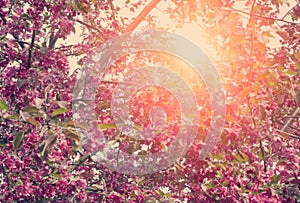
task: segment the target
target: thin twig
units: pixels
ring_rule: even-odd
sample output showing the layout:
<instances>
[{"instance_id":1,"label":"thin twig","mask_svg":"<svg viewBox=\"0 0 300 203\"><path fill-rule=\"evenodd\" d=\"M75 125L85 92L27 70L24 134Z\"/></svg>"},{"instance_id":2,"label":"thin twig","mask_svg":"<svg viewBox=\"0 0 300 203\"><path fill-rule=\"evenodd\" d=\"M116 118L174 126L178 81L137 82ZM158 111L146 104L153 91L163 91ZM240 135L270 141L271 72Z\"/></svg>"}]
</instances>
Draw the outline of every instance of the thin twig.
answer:
<instances>
[{"instance_id":1,"label":"thin twig","mask_svg":"<svg viewBox=\"0 0 300 203\"><path fill-rule=\"evenodd\" d=\"M284 116L284 118L300 118L300 116Z\"/></svg>"},{"instance_id":2,"label":"thin twig","mask_svg":"<svg viewBox=\"0 0 300 203\"><path fill-rule=\"evenodd\" d=\"M23 49L25 44L28 45L30 45L30 43L23 41L22 41L17 38L15 38L15 41L19 44L22 49ZM40 49L40 46L36 44L34 44L33 47L34 48Z\"/></svg>"},{"instance_id":3,"label":"thin twig","mask_svg":"<svg viewBox=\"0 0 300 203\"><path fill-rule=\"evenodd\" d=\"M252 16L255 17L265 19L271 20L278 21L294 25L300 25L300 23L293 22L278 18L273 18L268 16L264 16L255 14ZM252 14L238 9L231 9L223 8L223 10L228 11L233 11L247 15L251 16L250 15Z\"/></svg>"},{"instance_id":4,"label":"thin twig","mask_svg":"<svg viewBox=\"0 0 300 203\"><path fill-rule=\"evenodd\" d=\"M262 144L261 140L259 140L259 145L262 155L264 168L264 172L267 172L267 165L266 161L265 154Z\"/></svg>"},{"instance_id":5,"label":"thin twig","mask_svg":"<svg viewBox=\"0 0 300 203\"><path fill-rule=\"evenodd\" d=\"M289 136L290 137L297 139L299 139L300 141L300 136L297 136L286 132L279 130L275 130L279 133L282 133Z\"/></svg>"},{"instance_id":6,"label":"thin twig","mask_svg":"<svg viewBox=\"0 0 300 203\"><path fill-rule=\"evenodd\" d=\"M286 13L281 19L284 20L291 12L297 5L296 5L293 7L288 11Z\"/></svg>"},{"instance_id":7,"label":"thin twig","mask_svg":"<svg viewBox=\"0 0 300 203\"><path fill-rule=\"evenodd\" d=\"M64 45L60 47L56 47L55 49L60 49L58 50L71 48L77 45L73 44L71 45Z\"/></svg>"},{"instance_id":8,"label":"thin twig","mask_svg":"<svg viewBox=\"0 0 300 203\"><path fill-rule=\"evenodd\" d=\"M18 37L13 34L13 36L15 40L23 50L25 46L24 45L24 44L28 44L30 43L20 41Z\"/></svg>"},{"instance_id":9,"label":"thin twig","mask_svg":"<svg viewBox=\"0 0 300 203\"><path fill-rule=\"evenodd\" d=\"M285 130L290 124L294 118L296 115L297 117L298 112L300 111L300 107L297 107L294 111L291 118L289 118L280 130L282 131L286 131Z\"/></svg>"},{"instance_id":10,"label":"thin twig","mask_svg":"<svg viewBox=\"0 0 300 203\"><path fill-rule=\"evenodd\" d=\"M96 151L89 154L86 154L86 156L83 156L74 166L71 171L75 171L81 164L82 166L82 162L83 163L89 159L93 156L99 152Z\"/></svg>"},{"instance_id":11,"label":"thin twig","mask_svg":"<svg viewBox=\"0 0 300 203\"><path fill-rule=\"evenodd\" d=\"M97 28L93 26L82 21L78 19L74 19L74 21L79 23L85 26L98 32L101 33L101 32L102 31Z\"/></svg>"},{"instance_id":12,"label":"thin twig","mask_svg":"<svg viewBox=\"0 0 300 203\"><path fill-rule=\"evenodd\" d=\"M115 81L101 80L101 83L114 84L121 84L132 85L136 85L136 83L130 82L119 81Z\"/></svg>"},{"instance_id":13,"label":"thin twig","mask_svg":"<svg viewBox=\"0 0 300 203\"><path fill-rule=\"evenodd\" d=\"M298 130L300 129L292 126L287 126L290 128L294 130ZM275 122L281 125L285 125L285 123L278 121Z\"/></svg>"}]
</instances>

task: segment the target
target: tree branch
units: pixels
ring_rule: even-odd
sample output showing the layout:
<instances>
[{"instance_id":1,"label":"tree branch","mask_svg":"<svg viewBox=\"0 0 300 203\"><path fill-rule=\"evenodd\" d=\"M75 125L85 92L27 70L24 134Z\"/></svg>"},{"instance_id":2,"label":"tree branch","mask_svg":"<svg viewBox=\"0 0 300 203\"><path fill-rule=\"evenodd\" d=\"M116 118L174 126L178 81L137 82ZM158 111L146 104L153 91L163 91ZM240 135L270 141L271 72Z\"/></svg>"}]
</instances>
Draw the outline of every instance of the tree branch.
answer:
<instances>
[{"instance_id":1,"label":"tree branch","mask_svg":"<svg viewBox=\"0 0 300 203\"><path fill-rule=\"evenodd\" d=\"M152 0L143 10L135 19L127 28L125 32L130 32L134 30L144 19L147 14L161 1L159 0ZM72 170L72 171L76 170L79 166L94 155L97 153L95 152L91 153L93 154L88 154L85 156L84 156L77 162ZM75 19L75 21L81 24L86 26L91 29L98 31L100 33L102 32L97 28L90 25L77 19ZM115 83L112 81L104 81L107 83Z\"/></svg>"},{"instance_id":2,"label":"tree branch","mask_svg":"<svg viewBox=\"0 0 300 203\"><path fill-rule=\"evenodd\" d=\"M286 135L292 138L299 139L300 141L300 136L298 136L285 132L280 130L276 130L281 136Z\"/></svg>"},{"instance_id":3,"label":"tree branch","mask_svg":"<svg viewBox=\"0 0 300 203\"><path fill-rule=\"evenodd\" d=\"M31 41L30 48L29 46L29 51L27 63L27 67L28 69L31 68L32 50L33 52L34 43L36 35L36 30L33 30Z\"/></svg>"},{"instance_id":4,"label":"tree branch","mask_svg":"<svg viewBox=\"0 0 300 203\"><path fill-rule=\"evenodd\" d=\"M16 36L13 35L13 36L15 40L19 45L22 49L26 46L24 45L29 45L30 47L31 43L27 43L29 42L19 40ZM36 44L35 45L34 43L33 48L37 48L40 49L40 46Z\"/></svg>"},{"instance_id":5,"label":"tree branch","mask_svg":"<svg viewBox=\"0 0 300 203\"><path fill-rule=\"evenodd\" d=\"M300 129L292 126L289 126L289 128L294 130L298 130ZM275 122L283 126L284 124L285 126L285 123L278 121ZM287 118L292 118L290 117L284 117ZM300 117L299 116L299 118L300 118Z\"/></svg>"},{"instance_id":6,"label":"tree branch","mask_svg":"<svg viewBox=\"0 0 300 203\"><path fill-rule=\"evenodd\" d=\"M76 22L77 22L87 27L100 33L102 33L100 32L102 31L97 28L93 26L82 21L78 19L74 19L75 21Z\"/></svg>"},{"instance_id":7,"label":"tree branch","mask_svg":"<svg viewBox=\"0 0 300 203\"><path fill-rule=\"evenodd\" d=\"M296 115L297 117L298 112L300 111L300 107L297 107L294 111L290 118L289 118L280 130L281 131L285 131L285 130L290 124L294 118Z\"/></svg>"},{"instance_id":8,"label":"tree branch","mask_svg":"<svg viewBox=\"0 0 300 203\"><path fill-rule=\"evenodd\" d=\"M71 171L75 171L80 165L89 159L96 154L98 153L96 152L92 152L90 155L89 153L82 156L77 162L77 164L76 162L74 166L71 170Z\"/></svg>"},{"instance_id":9,"label":"tree branch","mask_svg":"<svg viewBox=\"0 0 300 203\"><path fill-rule=\"evenodd\" d=\"M56 42L58 38L58 36L57 38L53 32L50 36L49 43L49 49L54 49Z\"/></svg>"},{"instance_id":10,"label":"tree branch","mask_svg":"<svg viewBox=\"0 0 300 203\"><path fill-rule=\"evenodd\" d=\"M124 33L131 32L143 21L146 15L150 13L150 11L161 1L159 0L152 0L142 11L135 19L126 29ZM87 27L100 33L102 31L97 28L78 19L73 19L74 21L79 23Z\"/></svg>"},{"instance_id":11,"label":"tree branch","mask_svg":"<svg viewBox=\"0 0 300 203\"><path fill-rule=\"evenodd\" d=\"M136 83L129 82L119 81L115 81L101 80L101 83L114 84L119 84L132 85L136 85Z\"/></svg>"},{"instance_id":12,"label":"tree branch","mask_svg":"<svg viewBox=\"0 0 300 203\"><path fill-rule=\"evenodd\" d=\"M262 155L264 168L264 172L267 172L267 166L265 154L262 144L262 142L263 141L259 140L259 145Z\"/></svg>"},{"instance_id":13,"label":"tree branch","mask_svg":"<svg viewBox=\"0 0 300 203\"><path fill-rule=\"evenodd\" d=\"M3 22L4 25L6 25L7 21L3 15L1 14L0 13L0 17Z\"/></svg>"},{"instance_id":14,"label":"tree branch","mask_svg":"<svg viewBox=\"0 0 300 203\"><path fill-rule=\"evenodd\" d=\"M257 17L258 18L271 20L287 23L293 25L300 25L300 23L297 23L293 22L278 18L274 18L267 16L265 16L254 14L253 17ZM233 8L231 9L223 8L223 10L228 11L234 11L238 13L244 14L249 16L252 14L238 9L233 9Z\"/></svg>"},{"instance_id":15,"label":"tree branch","mask_svg":"<svg viewBox=\"0 0 300 203\"><path fill-rule=\"evenodd\" d=\"M161 0L152 0L142 11L128 27L126 28L125 33L130 32L131 32L143 21L145 17L160 1Z\"/></svg>"},{"instance_id":16,"label":"tree branch","mask_svg":"<svg viewBox=\"0 0 300 203\"><path fill-rule=\"evenodd\" d=\"M284 20L291 12L297 5L296 5L293 7L288 11L286 13L281 19Z\"/></svg>"},{"instance_id":17,"label":"tree branch","mask_svg":"<svg viewBox=\"0 0 300 203\"><path fill-rule=\"evenodd\" d=\"M251 7L250 16L248 23L250 27L251 31L250 29L251 34L250 49L250 56L252 59L253 54L253 50L254 38L255 25L253 21L254 9L256 2L256 0L254 0ZM253 68L253 65L252 66Z\"/></svg>"},{"instance_id":18,"label":"tree branch","mask_svg":"<svg viewBox=\"0 0 300 203\"><path fill-rule=\"evenodd\" d=\"M25 42L21 42L18 37L13 34L13 36L15 40L19 45L23 50L25 46L24 47Z\"/></svg>"}]
</instances>

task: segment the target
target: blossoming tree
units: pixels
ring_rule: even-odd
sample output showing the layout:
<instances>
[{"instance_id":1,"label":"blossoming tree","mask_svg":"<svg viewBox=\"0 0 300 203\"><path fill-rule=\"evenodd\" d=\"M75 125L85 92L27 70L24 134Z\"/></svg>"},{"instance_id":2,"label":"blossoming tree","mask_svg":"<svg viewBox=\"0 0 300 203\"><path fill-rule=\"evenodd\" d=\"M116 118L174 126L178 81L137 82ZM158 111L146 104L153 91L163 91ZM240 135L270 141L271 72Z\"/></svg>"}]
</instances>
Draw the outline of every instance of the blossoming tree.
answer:
<instances>
[{"instance_id":1,"label":"blossoming tree","mask_svg":"<svg viewBox=\"0 0 300 203\"><path fill-rule=\"evenodd\" d=\"M299 2L291 2L287 0L251 0L236 1L232 0L188 1L181 0L159 1L130 1L122 2L107 0L0 0L0 194L0 202L263 202L300 202L299 184L300 180L299 118L300 98L300 9ZM226 90L226 122L219 144L205 160L199 160L199 151L210 121L210 109L205 90L195 87L198 102L203 102L203 109L198 112L202 118L197 138L188 152L173 165L166 169L152 174L140 176L126 175L110 170L102 164L93 160L81 141L81 134L77 131L72 117L73 91L78 70L70 72L69 57L78 57L78 65L82 66L86 58L106 41L123 33L132 31L143 21L143 29L160 28L158 19L150 13L154 9L161 9L179 28L186 23L194 23L203 27L218 55L214 63L220 74ZM142 126L149 111L145 106L162 105L174 124L164 133L172 135L151 143L150 152L144 152L141 147L150 143L140 142L128 145L122 149L130 153L153 153L167 148L171 141L173 133L177 131L176 122L179 106L172 96L163 89L150 89L132 99L132 106L133 121ZM113 80L99 86L98 100L99 124L100 130L109 135L119 134L110 122L109 106L113 89L116 85ZM137 53L138 62L133 62L128 58L120 60L111 70L113 74L129 72L133 65L159 61L171 67L181 62L177 59L174 61L163 55L154 56L148 53ZM68 38L73 32L81 38L69 44ZM121 16L124 11L132 13L137 19ZM153 93L161 96L159 100L149 99ZM125 138L121 141L125 143L132 141ZM169 110L176 115L170 117Z\"/></svg>"}]
</instances>

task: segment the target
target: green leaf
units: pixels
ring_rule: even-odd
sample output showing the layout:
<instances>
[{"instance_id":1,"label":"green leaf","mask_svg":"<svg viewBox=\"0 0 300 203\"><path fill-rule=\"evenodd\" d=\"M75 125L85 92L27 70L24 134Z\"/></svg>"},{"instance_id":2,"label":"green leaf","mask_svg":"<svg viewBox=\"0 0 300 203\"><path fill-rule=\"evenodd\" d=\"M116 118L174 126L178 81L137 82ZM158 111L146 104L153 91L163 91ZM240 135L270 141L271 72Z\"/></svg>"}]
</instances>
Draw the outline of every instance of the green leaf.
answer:
<instances>
[{"instance_id":1,"label":"green leaf","mask_svg":"<svg viewBox=\"0 0 300 203\"><path fill-rule=\"evenodd\" d=\"M235 155L236 160L240 162L244 162L243 156L242 158L240 155Z\"/></svg>"},{"instance_id":2,"label":"green leaf","mask_svg":"<svg viewBox=\"0 0 300 203\"><path fill-rule=\"evenodd\" d=\"M241 153L243 157L245 162L248 162L249 160L249 159L248 155L242 152Z\"/></svg>"},{"instance_id":3,"label":"green leaf","mask_svg":"<svg viewBox=\"0 0 300 203\"><path fill-rule=\"evenodd\" d=\"M5 116L6 119L15 119L19 118L19 114L13 114Z\"/></svg>"},{"instance_id":4,"label":"green leaf","mask_svg":"<svg viewBox=\"0 0 300 203\"><path fill-rule=\"evenodd\" d=\"M264 31L263 34L264 35L271 38L276 38L268 31Z\"/></svg>"},{"instance_id":5,"label":"green leaf","mask_svg":"<svg viewBox=\"0 0 300 203\"><path fill-rule=\"evenodd\" d=\"M167 145L162 142L159 143L161 149L162 149L165 153L168 149Z\"/></svg>"},{"instance_id":6,"label":"green leaf","mask_svg":"<svg viewBox=\"0 0 300 203\"><path fill-rule=\"evenodd\" d=\"M42 113L38 113L33 116L35 117L42 117L46 116Z\"/></svg>"},{"instance_id":7,"label":"green leaf","mask_svg":"<svg viewBox=\"0 0 300 203\"><path fill-rule=\"evenodd\" d=\"M115 124L100 124L97 126L101 129L112 129L117 128Z\"/></svg>"},{"instance_id":8,"label":"green leaf","mask_svg":"<svg viewBox=\"0 0 300 203\"><path fill-rule=\"evenodd\" d=\"M57 173L52 173L51 176L52 176L58 180L59 180L63 177L59 174Z\"/></svg>"},{"instance_id":9,"label":"green leaf","mask_svg":"<svg viewBox=\"0 0 300 203\"><path fill-rule=\"evenodd\" d=\"M299 61L300 61L300 52L295 52L294 55L295 58Z\"/></svg>"},{"instance_id":10,"label":"green leaf","mask_svg":"<svg viewBox=\"0 0 300 203\"><path fill-rule=\"evenodd\" d=\"M3 100L0 100L0 109L2 110L6 110L8 106Z\"/></svg>"},{"instance_id":11,"label":"green leaf","mask_svg":"<svg viewBox=\"0 0 300 203\"><path fill-rule=\"evenodd\" d=\"M72 139L78 141L79 143L80 139L80 134L78 132L71 130L69 130L69 129L65 131L66 135Z\"/></svg>"},{"instance_id":12,"label":"green leaf","mask_svg":"<svg viewBox=\"0 0 300 203\"><path fill-rule=\"evenodd\" d=\"M5 39L6 35L4 34L0 36L0 41L4 39Z\"/></svg>"},{"instance_id":13,"label":"green leaf","mask_svg":"<svg viewBox=\"0 0 300 203\"><path fill-rule=\"evenodd\" d=\"M39 128L41 125L39 122L32 117L30 117L26 119L26 121L34 125Z\"/></svg>"},{"instance_id":14,"label":"green leaf","mask_svg":"<svg viewBox=\"0 0 300 203\"><path fill-rule=\"evenodd\" d=\"M97 184L93 184L92 187L98 190L102 190L103 188L103 186Z\"/></svg>"},{"instance_id":15,"label":"green leaf","mask_svg":"<svg viewBox=\"0 0 300 203\"><path fill-rule=\"evenodd\" d=\"M29 107L24 107L26 108L22 109L22 112L34 113L39 112L39 109L33 106L27 106Z\"/></svg>"},{"instance_id":16,"label":"green leaf","mask_svg":"<svg viewBox=\"0 0 300 203\"><path fill-rule=\"evenodd\" d=\"M226 169L225 165L223 163L219 163L218 165L221 169L225 171Z\"/></svg>"},{"instance_id":17,"label":"green leaf","mask_svg":"<svg viewBox=\"0 0 300 203\"><path fill-rule=\"evenodd\" d=\"M19 16L22 18L26 18L30 17L26 14L24 13Z\"/></svg>"},{"instance_id":18,"label":"green leaf","mask_svg":"<svg viewBox=\"0 0 300 203\"><path fill-rule=\"evenodd\" d=\"M63 123L67 126L75 127L75 122L71 120L70 120Z\"/></svg>"},{"instance_id":19,"label":"green leaf","mask_svg":"<svg viewBox=\"0 0 300 203\"><path fill-rule=\"evenodd\" d=\"M296 71L291 70L288 70L284 71L284 73L291 77L292 77L298 74Z\"/></svg>"},{"instance_id":20,"label":"green leaf","mask_svg":"<svg viewBox=\"0 0 300 203\"><path fill-rule=\"evenodd\" d=\"M56 142L57 140L57 135L50 131L50 135L43 143L40 148L42 156L45 157L47 156L50 149Z\"/></svg>"},{"instance_id":21,"label":"green leaf","mask_svg":"<svg viewBox=\"0 0 300 203\"><path fill-rule=\"evenodd\" d=\"M208 189L215 188L216 186L212 181L210 182L206 184L205 183L206 189Z\"/></svg>"},{"instance_id":22,"label":"green leaf","mask_svg":"<svg viewBox=\"0 0 300 203\"><path fill-rule=\"evenodd\" d=\"M278 183L278 182L280 178L278 175L273 175L271 179L271 183L274 184Z\"/></svg>"},{"instance_id":23,"label":"green leaf","mask_svg":"<svg viewBox=\"0 0 300 203\"><path fill-rule=\"evenodd\" d=\"M272 87L277 86L277 83L276 83L272 81L268 82L268 84Z\"/></svg>"},{"instance_id":24,"label":"green leaf","mask_svg":"<svg viewBox=\"0 0 300 203\"><path fill-rule=\"evenodd\" d=\"M156 190L156 194L157 192L162 198L164 196L164 192L160 190Z\"/></svg>"},{"instance_id":25,"label":"green leaf","mask_svg":"<svg viewBox=\"0 0 300 203\"><path fill-rule=\"evenodd\" d=\"M60 115L69 111L68 109L63 108L60 108L56 109L56 110L52 112L52 117L54 117L58 115Z\"/></svg>"},{"instance_id":26,"label":"green leaf","mask_svg":"<svg viewBox=\"0 0 300 203\"><path fill-rule=\"evenodd\" d=\"M227 186L229 182L228 180L224 180L221 184L223 186Z\"/></svg>"},{"instance_id":27,"label":"green leaf","mask_svg":"<svg viewBox=\"0 0 300 203\"><path fill-rule=\"evenodd\" d=\"M236 160L240 162L248 162L249 160L249 159L248 155L242 152L240 152L240 155L238 154L235 155Z\"/></svg>"},{"instance_id":28,"label":"green leaf","mask_svg":"<svg viewBox=\"0 0 300 203\"><path fill-rule=\"evenodd\" d=\"M219 160L224 160L225 155L221 153L216 153L218 154L211 154L211 158Z\"/></svg>"},{"instance_id":29,"label":"green leaf","mask_svg":"<svg viewBox=\"0 0 300 203\"><path fill-rule=\"evenodd\" d=\"M21 132L17 133L17 134L14 139L13 146L14 149L18 149L19 148L24 136L24 132Z\"/></svg>"}]
</instances>

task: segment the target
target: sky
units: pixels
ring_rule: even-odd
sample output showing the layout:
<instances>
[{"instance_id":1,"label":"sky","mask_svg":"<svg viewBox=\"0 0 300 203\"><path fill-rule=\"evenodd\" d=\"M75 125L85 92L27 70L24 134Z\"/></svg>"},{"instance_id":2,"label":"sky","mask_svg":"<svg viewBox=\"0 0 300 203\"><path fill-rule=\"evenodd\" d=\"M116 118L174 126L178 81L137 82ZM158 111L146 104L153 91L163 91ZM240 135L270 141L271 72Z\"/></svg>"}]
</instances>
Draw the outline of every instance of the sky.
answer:
<instances>
[{"instance_id":1,"label":"sky","mask_svg":"<svg viewBox=\"0 0 300 203\"><path fill-rule=\"evenodd\" d=\"M181 28L175 30L175 34L176 33L185 37L197 44L210 58L215 59L217 58L216 52L212 46L208 44L205 34L204 30L195 23L190 24L186 24ZM171 4L167 1L162 1L151 11L150 15L157 16L158 21L159 19L158 26L161 27L175 27L175 22L166 15L163 11L166 8ZM119 16L126 17L132 20L139 14L144 7L142 7L134 12L129 11L129 9L121 9ZM81 32L76 32L75 34L71 34L67 39L65 43L70 44L74 44L77 40L77 42L81 40L79 34ZM70 57L69 60L71 68L70 73L79 67L76 62L79 59L75 57ZM292 7L284 6L281 9L281 13L279 17L281 17ZM278 39L274 39L273 41L269 42L269 46L274 47L279 46ZM238 0L235 6L237 8L241 7L245 1L241 0ZM116 5L120 6L124 5L124 0L115 0ZM141 23L135 30L141 30L145 24ZM296 4L296 0L289 0L289 2L292 6ZM77 25L76 30L80 30L79 24Z\"/></svg>"}]
</instances>

